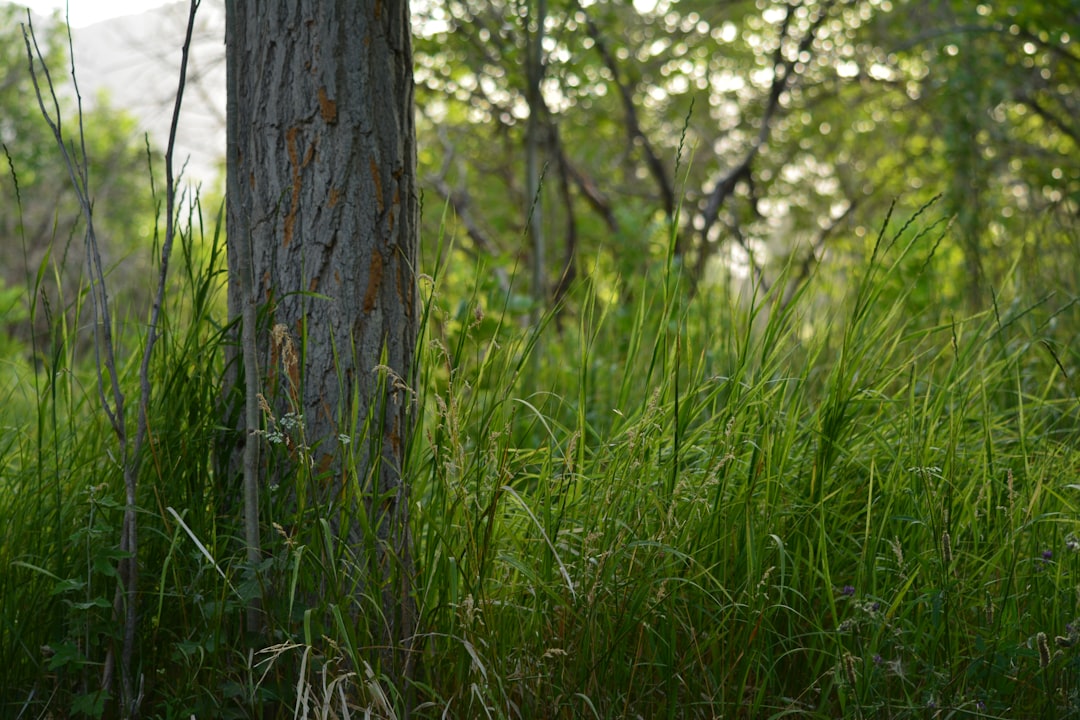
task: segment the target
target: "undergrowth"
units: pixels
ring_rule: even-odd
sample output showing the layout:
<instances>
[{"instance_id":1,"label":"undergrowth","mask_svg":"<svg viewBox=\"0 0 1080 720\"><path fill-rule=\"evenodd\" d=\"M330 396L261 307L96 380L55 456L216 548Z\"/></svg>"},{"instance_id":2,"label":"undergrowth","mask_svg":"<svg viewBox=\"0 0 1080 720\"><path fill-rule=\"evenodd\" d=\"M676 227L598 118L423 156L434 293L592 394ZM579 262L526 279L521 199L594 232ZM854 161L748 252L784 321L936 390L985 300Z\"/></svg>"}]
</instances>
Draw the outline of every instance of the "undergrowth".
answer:
<instances>
[{"instance_id":1,"label":"undergrowth","mask_svg":"<svg viewBox=\"0 0 1080 720\"><path fill-rule=\"evenodd\" d=\"M228 398L220 396L227 354L220 227L202 228L194 206L153 367L154 401L140 493L140 633L137 660L148 717L400 717L409 705L414 717L1063 717L1080 712L1080 582L1078 336L1080 316L1073 298L1002 287L993 306L973 316L915 300L946 230L925 212L900 224L890 220L838 302L822 304L825 279L813 278L790 303L781 288L682 287L674 258L648 276L581 283L560 310L536 328L476 270L471 292L453 292L435 265L420 279L425 311L409 462L419 618L414 679L388 678L377 662L378 598L351 598L334 584L349 553L325 524L275 514L275 490L265 492L264 563L253 569L245 561ZM1 459L0 692L5 717L100 716L109 710L98 686L105 648L119 639L112 613L122 482L107 422L98 408L92 368L77 353L81 289L63 312L41 306L29 292L31 317L46 313L53 334L31 350L36 367L3 401L33 410L5 422ZM262 602L266 632L245 636L244 611L253 597ZM130 321L127 338L138 348L139 323ZM128 363L123 381L134 384L137 369ZM269 435L303 430L267 425Z\"/></svg>"}]
</instances>

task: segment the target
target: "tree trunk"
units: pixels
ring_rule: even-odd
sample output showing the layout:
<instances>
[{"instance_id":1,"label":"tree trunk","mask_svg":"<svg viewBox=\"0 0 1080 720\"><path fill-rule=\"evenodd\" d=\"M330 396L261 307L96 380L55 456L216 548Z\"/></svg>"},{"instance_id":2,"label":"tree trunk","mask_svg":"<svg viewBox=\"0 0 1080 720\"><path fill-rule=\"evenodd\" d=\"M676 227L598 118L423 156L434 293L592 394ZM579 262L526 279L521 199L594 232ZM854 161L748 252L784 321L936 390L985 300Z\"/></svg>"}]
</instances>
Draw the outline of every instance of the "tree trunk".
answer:
<instances>
[{"instance_id":1,"label":"tree trunk","mask_svg":"<svg viewBox=\"0 0 1080 720\"><path fill-rule=\"evenodd\" d=\"M227 55L231 114L228 119L228 243L230 319L240 318L245 304L242 270L249 266L260 319L255 338L260 391L266 400L263 423L266 431L281 430L293 454L293 471L278 477L296 513L315 513L328 519L340 545L352 553L335 591L381 598L386 636L376 640L390 648L388 672L408 672L404 645L413 633L407 487L403 476L418 312L415 285L418 208L409 8L407 0L233 0L227 3ZM289 412L303 419L293 431L282 422ZM310 514L295 521L311 523Z\"/></svg>"},{"instance_id":2,"label":"tree trunk","mask_svg":"<svg viewBox=\"0 0 1080 720\"><path fill-rule=\"evenodd\" d=\"M527 87L526 95L529 111L526 133L526 215L532 242L532 290L534 301L532 323L536 326L547 307L546 244L544 233L540 159L542 124L542 110L541 85L543 77L543 41L547 10L547 0L536 0L535 15L532 4L525 20ZM540 354L538 350L533 353L534 358L538 358Z\"/></svg>"}]
</instances>

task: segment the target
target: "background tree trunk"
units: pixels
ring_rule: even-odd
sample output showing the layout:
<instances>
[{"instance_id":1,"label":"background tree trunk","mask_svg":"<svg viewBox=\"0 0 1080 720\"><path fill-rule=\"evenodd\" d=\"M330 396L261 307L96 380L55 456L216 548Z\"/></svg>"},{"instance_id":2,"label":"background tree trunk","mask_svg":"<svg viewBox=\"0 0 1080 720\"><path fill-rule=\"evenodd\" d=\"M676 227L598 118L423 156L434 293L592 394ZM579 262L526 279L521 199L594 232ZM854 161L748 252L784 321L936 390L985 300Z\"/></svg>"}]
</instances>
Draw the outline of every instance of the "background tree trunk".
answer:
<instances>
[{"instance_id":1,"label":"background tree trunk","mask_svg":"<svg viewBox=\"0 0 1080 720\"><path fill-rule=\"evenodd\" d=\"M229 2L227 13L227 56L232 113L228 119L229 317L240 318L245 300L239 273L248 257L260 314L256 340L261 389L278 424L288 412L302 415L302 432L292 436L295 459L311 463L279 478L282 483L301 483L310 475L310 487L287 487L296 511L314 510L329 518L338 538L352 553L341 590L356 598L364 591L382 599L387 637L378 639L394 649L394 672L407 671L401 645L412 633L407 489L402 477L410 399L409 389L417 326L415 270L418 209L409 9L407 0L268 0L259 3ZM367 512L366 534L356 519Z\"/></svg>"},{"instance_id":2,"label":"background tree trunk","mask_svg":"<svg viewBox=\"0 0 1080 720\"><path fill-rule=\"evenodd\" d=\"M543 142L541 85L543 77L543 43L547 9L546 0L536 0L535 6L530 3L528 15L525 19L527 88L526 95L529 111L526 133L526 187L525 208L532 245L532 292L534 300L533 325L537 324L547 307L546 242L544 232L543 202L541 191L541 179L542 171L540 157ZM537 352L533 357L538 358L541 353Z\"/></svg>"}]
</instances>

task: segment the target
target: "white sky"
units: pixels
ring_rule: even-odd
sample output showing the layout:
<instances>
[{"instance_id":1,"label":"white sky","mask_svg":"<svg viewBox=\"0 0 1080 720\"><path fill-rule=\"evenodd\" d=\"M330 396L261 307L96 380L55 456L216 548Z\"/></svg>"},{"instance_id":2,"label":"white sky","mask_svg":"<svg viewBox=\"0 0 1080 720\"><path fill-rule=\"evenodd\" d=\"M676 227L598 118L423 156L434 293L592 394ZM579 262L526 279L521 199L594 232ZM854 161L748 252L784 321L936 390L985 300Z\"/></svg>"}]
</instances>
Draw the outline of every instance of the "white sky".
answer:
<instances>
[{"instance_id":1,"label":"white sky","mask_svg":"<svg viewBox=\"0 0 1080 720\"><path fill-rule=\"evenodd\" d=\"M46 15L58 9L62 17L67 4L72 27L82 27L115 17L140 13L176 0L70 0L66 4L64 0L15 0L19 4L30 7L35 13Z\"/></svg>"},{"instance_id":2,"label":"white sky","mask_svg":"<svg viewBox=\"0 0 1080 720\"><path fill-rule=\"evenodd\" d=\"M71 27L79 28L116 17L140 13L177 0L14 0L18 4L29 7L38 14L47 15L58 9L63 17L66 6ZM640 12L652 12L659 0L633 0L635 8Z\"/></svg>"}]
</instances>

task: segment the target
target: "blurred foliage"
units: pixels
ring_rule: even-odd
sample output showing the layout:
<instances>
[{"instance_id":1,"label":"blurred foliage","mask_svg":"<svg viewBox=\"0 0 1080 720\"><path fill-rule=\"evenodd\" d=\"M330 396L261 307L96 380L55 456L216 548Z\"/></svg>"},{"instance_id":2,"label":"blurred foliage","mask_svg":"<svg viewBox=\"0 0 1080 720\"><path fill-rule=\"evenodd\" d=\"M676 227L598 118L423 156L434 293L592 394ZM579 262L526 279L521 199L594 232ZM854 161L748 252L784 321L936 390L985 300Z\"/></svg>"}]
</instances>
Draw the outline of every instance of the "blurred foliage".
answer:
<instances>
[{"instance_id":1,"label":"blurred foliage","mask_svg":"<svg viewBox=\"0 0 1080 720\"><path fill-rule=\"evenodd\" d=\"M40 342L47 341L47 315L70 312L80 288L85 263L83 215L71 187L69 172L36 98L22 31L27 19L24 8L0 4L0 137L6 157L0 179L0 286L22 291L22 309L5 313L0 320L0 342L16 342L30 348L32 331ZM147 178L148 168L147 147L130 115L111 107L106 97L84 98L84 147L78 144L77 98L70 74L69 44L65 26L53 20L33 27L56 88L62 129L72 152L88 157L95 226L103 243L106 271L113 282L109 292L120 310L146 306L152 288L149 277L156 211ZM51 116L56 114L40 65L36 72ZM31 301L44 306L32 328L24 322ZM137 320L118 312L117 322Z\"/></svg>"},{"instance_id":2,"label":"blurred foliage","mask_svg":"<svg viewBox=\"0 0 1080 720\"><path fill-rule=\"evenodd\" d=\"M1080 199L1080 153L1077 145L1080 9L1068 0L1003 4L901 0L711 2L692 0L637 2L563 0L549 3L544 82L547 169L543 194L548 235L567 252L551 252L546 272L554 285L579 257L605 256L599 264L618 276L640 275L656 254L654 245L680 199L678 251L695 284L754 274L768 285L788 262L796 268L786 298L821 264L839 280L863 260L878 222L894 199L903 214L941 193L954 226L937 258L935 291L923 301L948 306L958 297L979 310L1008 278L1030 283L1035 275L1015 273L1034 261L1046 268L1075 242ZM417 8L416 49L422 177L455 210L462 229L459 250L488 256L494 265L529 262L523 234L531 198L524 197L525 40L529 3L524 0L432 0ZM1062 275L1059 289L1076 293L1076 280Z\"/></svg>"}]
</instances>

